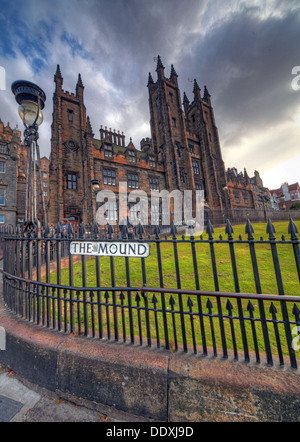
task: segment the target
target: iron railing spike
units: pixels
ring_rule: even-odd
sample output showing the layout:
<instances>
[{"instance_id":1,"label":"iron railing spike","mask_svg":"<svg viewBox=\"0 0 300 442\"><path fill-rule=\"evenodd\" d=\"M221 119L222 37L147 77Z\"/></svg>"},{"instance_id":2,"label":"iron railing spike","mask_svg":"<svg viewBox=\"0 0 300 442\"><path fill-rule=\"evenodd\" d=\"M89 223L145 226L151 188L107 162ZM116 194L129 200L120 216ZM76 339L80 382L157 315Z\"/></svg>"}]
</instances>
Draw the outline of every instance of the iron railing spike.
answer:
<instances>
[{"instance_id":1,"label":"iron railing spike","mask_svg":"<svg viewBox=\"0 0 300 442\"><path fill-rule=\"evenodd\" d=\"M213 306L211 301L209 297L206 304L206 307L210 310L211 310Z\"/></svg>"},{"instance_id":2,"label":"iron railing spike","mask_svg":"<svg viewBox=\"0 0 300 442\"><path fill-rule=\"evenodd\" d=\"M139 223L137 232L140 237L140 239L142 239L144 234L144 228L142 224L140 223Z\"/></svg>"},{"instance_id":3,"label":"iron railing spike","mask_svg":"<svg viewBox=\"0 0 300 442\"><path fill-rule=\"evenodd\" d=\"M247 309L249 312L253 312L254 311L254 307L250 300L249 300L247 305Z\"/></svg>"},{"instance_id":4,"label":"iron railing spike","mask_svg":"<svg viewBox=\"0 0 300 442\"><path fill-rule=\"evenodd\" d=\"M297 240L298 238L297 234L298 232L297 226L296 225L292 219L291 217L289 222L288 229L288 234L292 235L291 236L291 240Z\"/></svg>"},{"instance_id":5,"label":"iron railing spike","mask_svg":"<svg viewBox=\"0 0 300 442\"><path fill-rule=\"evenodd\" d=\"M248 239L253 239L254 228L253 227L249 219L247 219L245 230L245 233L248 234Z\"/></svg>"},{"instance_id":6,"label":"iron railing spike","mask_svg":"<svg viewBox=\"0 0 300 442\"><path fill-rule=\"evenodd\" d=\"M296 304L295 302L293 308L292 312L294 316L295 315L299 315L300 313L300 311L297 305Z\"/></svg>"},{"instance_id":7,"label":"iron railing spike","mask_svg":"<svg viewBox=\"0 0 300 442\"><path fill-rule=\"evenodd\" d=\"M226 221L225 233L230 237L230 239L232 238L232 234L234 231L232 226L228 218Z\"/></svg>"},{"instance_id":8,"label":"iron railing spike","mask_svg":"<svg viewBox=\"0 0 300 442\"><path fill-rule=\"evenodd\" d=\"M270 218L269 217L267 224L266 233L269 234L269 239L272 240L270 239L275 239L274 233L276 233L275 227L274 226Z\"/></svg>"},{"instance_id":9,"label":"iron railing spike","mask_svg":"<svg viewBox=\"0 0 300 442\"><path fill-rule=\"evenodd\" d=\"M275 314L277 313L277 310L274 304L273 303L272 301L269 309L270 313Z\"/></svg>"},{"instance_id":10,"label":"iron railing spike","mask_svg":"<svg viewBox=\"0 0 300 442\"><path fill-rule=\"evenodd\" d=\"M171 233L174 239L175 237L176 239L177 229L175 225L174 222L172 222L171 227Z\"/></svg>"},{"instance_id":11,"label":"iron railing spike","mask_svg":"<svg viewBox=\"0 0 300 442\"><path fill-rule=\"evenodd\" d=\"M209 239L213 239L213 238L212 234L214 233L214 229L212 224L210 220L209 219L207 225L206 229L206 233L209 235Z\"/></svg>"},{"instance_id":12,"label":"iron railing spike","mask_svg":"<svg viewBox=\"0 0 300 442\"><path fill-rule=\"evenodd\" d=\"M190 296L188 297L187 306L191 308L192 306L193 308L193 303L191 297Z\"/></svg>"},{"instance_id":13,"label":"iron railing spike","mask_svg":"<svg viewBox=\"0 0 300 442\"><path fill-rule=\"evenodd\" d=\"M232 311L233 310L233 306L229 299L228 299L226 304L226 308L228 311Z\"/></svg>"}]
</instances>

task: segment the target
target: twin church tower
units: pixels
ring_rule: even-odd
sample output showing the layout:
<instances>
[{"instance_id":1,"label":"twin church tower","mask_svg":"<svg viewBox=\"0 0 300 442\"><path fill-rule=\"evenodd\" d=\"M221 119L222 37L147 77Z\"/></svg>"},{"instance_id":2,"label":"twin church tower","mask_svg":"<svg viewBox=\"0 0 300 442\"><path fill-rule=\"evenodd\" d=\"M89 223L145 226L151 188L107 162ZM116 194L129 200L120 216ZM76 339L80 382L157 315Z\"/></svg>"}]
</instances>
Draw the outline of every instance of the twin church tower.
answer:
<instances>
[{"instance_id":1,"label":"twin church tower","mask_svg":"<svg viewBox=\"0 0 300 442\"><path fill-rule=\"evenodd\" d=\"M129 191L133 189L141 189L150 195L151 191L172 190L204 190L207 209L219 214L225 210L228 204L225 200L227 181L210 95L205 85L203 95L198 84L194 79L193 100L190 101L185 93L181 96L178 86L178 76L172 64L169 79L165 74L165 67L158 55L155 82L150 72L148 79L151 137L142 139L138 150L131 141L126 142L124 134L106 127L100 127L99 136L95 137L84 103L84 86L79 73L75 94L63 90L63 78L58 64L54 79L56 88L53 97L53 117L51 137L50 176L50 194L48 212L48 221L55 223L65 218L75 223L91 223L95 221L96 201L93 183L97 180L100 189L108 189L117 192L119 188L119 182L127 182ZM117 219L117 207L107 207L107 222Z\"/></svg>"}]
</instances>

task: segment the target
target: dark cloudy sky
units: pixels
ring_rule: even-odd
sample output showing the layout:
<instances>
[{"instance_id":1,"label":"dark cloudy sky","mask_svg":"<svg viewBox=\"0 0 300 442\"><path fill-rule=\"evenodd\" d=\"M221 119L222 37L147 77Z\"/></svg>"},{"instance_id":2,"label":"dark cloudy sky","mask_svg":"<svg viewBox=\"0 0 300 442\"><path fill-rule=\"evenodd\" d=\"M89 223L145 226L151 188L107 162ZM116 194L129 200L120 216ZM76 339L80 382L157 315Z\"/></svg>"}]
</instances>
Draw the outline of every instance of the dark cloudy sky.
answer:
<instances>
[{"instance_id":1,"label":"dark cloudy sky","mask_svg":"<svg viewBox=\"0 0 300 442\"><path fill-rule=\"evenodd\" d=\"M80 71L85 88L85 102L95 135L99 137L99 124L125 132L127 143L131 136L137 148L142 137L150 136L147 81L149 71L156 81L156 63L154 59L159 53L165 67L166 76L170 75L170 65L173 64L177 72L181 94L185 91L189 99L193 99L193 79L196 78L202 90L206 84L211 94L226 168L235 166L241 172L246 166L249 176L260 170L265 185L271 188L279 187L282 182L300 182L300 159L299 144L300 122L300 81L291 71L300 64L300 0L294 0L52 0L0 0L0 64L6 71L6 90L0 90L0 119L23 130L10 85L14 80L23 79L35 82L45 90L47 97L44 122L40 129L40 144L42 155L50 155L50 128L52 117L53 76L59 63L64 80L63 88L73 93Z\"/></svg>"}]
</instances>

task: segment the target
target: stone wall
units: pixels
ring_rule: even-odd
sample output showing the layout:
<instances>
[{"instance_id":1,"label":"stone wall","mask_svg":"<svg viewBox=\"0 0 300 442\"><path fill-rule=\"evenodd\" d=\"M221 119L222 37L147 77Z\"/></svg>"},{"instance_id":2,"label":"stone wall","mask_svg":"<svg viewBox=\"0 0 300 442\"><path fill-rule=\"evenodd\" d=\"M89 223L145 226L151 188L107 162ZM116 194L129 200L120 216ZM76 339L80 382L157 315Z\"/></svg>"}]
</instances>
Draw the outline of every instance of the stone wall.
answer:
<instances>
[{"instance_id":1,"label":"stone wall","mask_svg":"<svg viewBox=\"0 0 300 442\"><path fill-rule=\"evenodd\" d=\"M218 358L196 356L191 354L171 353L164 350L155 350L143 347L111 342L56 332L19 320L7 310L1 300L0 311L0 325L6 329L6 351L0 351L0 361L16 372L16 374L27 381L55 392L63 398L92 407L103 413L108 413L112 409L163 422L198 422L203 421L224 422L300 421L300 378L299 371L286 368L269 367L262 363L260 365L235 362Z\"/></svg>"},{"instance_id":2,"label":"stone wall","mask_svg":"<svg viewBox=\"0 0 300 442\"><path fill-rule=\"evenodd\" d=\"M246 224L248 218L252 223L257 222L266 222L266 220L271 219L272 222L283 221L287 221L291 218L294 220L300 220L300 210L288 211L267 211L255 209L245 208L236 208L225 211L217 210L211 210L211 216L213 224L217 225L226 223L226 218L230 220L232 224Z\"/></svg>"}]
</instances>

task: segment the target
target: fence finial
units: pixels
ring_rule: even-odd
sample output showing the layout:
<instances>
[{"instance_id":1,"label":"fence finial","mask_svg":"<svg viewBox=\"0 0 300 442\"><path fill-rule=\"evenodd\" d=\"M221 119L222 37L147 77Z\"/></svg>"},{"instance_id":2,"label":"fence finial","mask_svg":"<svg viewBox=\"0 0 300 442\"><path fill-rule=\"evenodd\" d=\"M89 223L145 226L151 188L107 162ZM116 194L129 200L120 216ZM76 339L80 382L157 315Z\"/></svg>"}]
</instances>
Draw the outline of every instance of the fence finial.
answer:
<instances>
[{"instance_id":1,"label":"fence finial","mask_svg":"<svg viewBox=\"0 0 300 442\"><path fill-rule=\"evenodd\" d=\"M137 232L141 240L142 238L143 240L144 229L142 224L140 223L139 223Z\"/></svg>"},{"instance_id":2,"label":"fence finial","mask_svg":"<svg viewBox=\"0 0 300 442\"><path fill-rule=\"evenodd\" d=\"M50 232L49 224L47 222L44 232L44 237L48 238L47 237L49 236Z\"/></svg>"},{"instance_id":3,"label":"fence finial","mask_svg":"<svg viewBox=\"0 0 300 442\"><path fill-rule=\"evenodd\" d=\"M60 223L58 223L56 229L56 236L58 237L61 233L61 228Z\"/></svg>"},{"instance_id":4,"label":"fence finial","mask_svg":"<svg viewBox=\"0 0 300 442\"><path fill-rule=\"evenodd\" d=\"M296 224L293 221L291 217L290 219L288 228L288 232L291 236L291 240L296 240L298 239L297 235L298 231Z\"/></svg>"},{"instance_id":5,"label":"fence finial","mask_svg":"<svg viewBox=\"0 0 300 442\"><path fill-rule=\"evenodd\" d=\"M126 240L127 238L128 232L128 228L126 224L125 223L122 227L121 234L123 240Z\"/></svg>"},{"instance_id":6,"label":"fence finial","mask_svg":"<svg viewBox=\"0 0 300 442\"><path fill-rule=\"evenodd\" d=\"M71 237L73 233L73 229L71 223L68 224L68 230L67 228L68 234L68 236Z\"/></svg>"},{"instance_id":7,"label":"fence finial","mask_svg":"<svg viewBox=\"0 0 300 442\"><path fill-rule=\"evenodd\" d=\"M232 239L233 237L232 238L232 233L234 232L233 228L228 218L226 221L226 225L225 232L228 236L228 239Z\"/></svg>"},{"instance_id":8,"label":"fence finial","mask_svg":"<svg viewBox=\"0 0 300 442\"><path fill-rule=\"evenodd\" d=\"M160 230L159 225L155 225L154 230L154 234L156 235L156 239L159 239Z\"/></svg>"},{"instance_id":9,"label":"fence finial","mask_svg":"<svg viewBox=\"0 0 300 442\"><path fill-rule=\"evenodd\" d=\"M209 219L207 225L206 229L206 233L209 235L209 239L213 239L212 233L213 235L214 231L213 225L212 225L210 220Z\"/></svg>"},{"instance_id":10,"label":"fence finial","mask_svg":"<svg viewBox=\"0 0 300 442\"><path fill-rule=\"evenodd\" d=\"M177 229L174 223L175 222L172 222L171 227L171 233L173 237L173 239L176 239Z\"/></svg>"},{"instance_id":11,"label":"fence finial","mask_svg":"<svg viewBox=\"0 0 300 442\"><path fill-rule=\"evenodd\" d=\"M248 219L246 224L245 233L248 234L248 240L252 240L253 239L253 235L254 231L253 227L249 219Z\"/></svg>"},{"instance_id":12,"label":"fence finial","mask_svg":"<svg viewBox=\"0 0 300 442\"><path fill-rule=\"evenodd\" d=\"M275 228L270 219L268 219L267 227L266 229L266 233L270 234L269 235L269 239L271 240L276 239L274 235L275 232L276 234L276 232Z\"/></svg>"},{"instance_id":13,"label":"fence finial","mask_svg":"<svg viewBox=\"0 0 300 442\"><path fill-rule=\"evenodd\" d=\"M85 233L85 229L84 224L80 224L79 233L79 235L82 239Z\"/></svg>"},{"instance_id":14,"label":"fence finial","mask_svg":"<svg viewBox=\"0 0 300 442\"><path fill-rule=\"evenodd\" d=\"M109 223L108 225L108 231L109 239L112 239L112 235L114 231L113 228Z\"/></svg>"}]
</instances>

